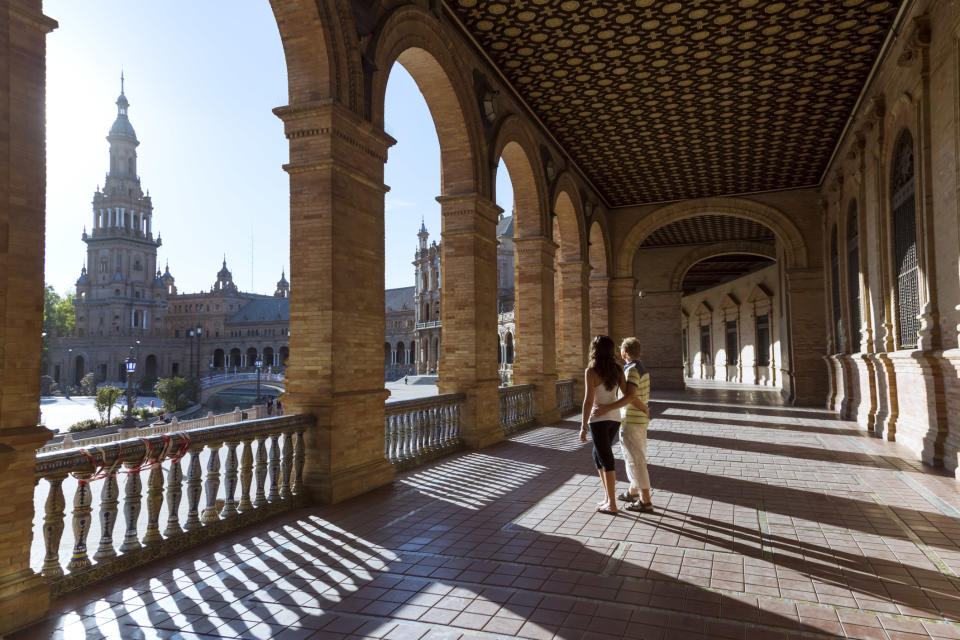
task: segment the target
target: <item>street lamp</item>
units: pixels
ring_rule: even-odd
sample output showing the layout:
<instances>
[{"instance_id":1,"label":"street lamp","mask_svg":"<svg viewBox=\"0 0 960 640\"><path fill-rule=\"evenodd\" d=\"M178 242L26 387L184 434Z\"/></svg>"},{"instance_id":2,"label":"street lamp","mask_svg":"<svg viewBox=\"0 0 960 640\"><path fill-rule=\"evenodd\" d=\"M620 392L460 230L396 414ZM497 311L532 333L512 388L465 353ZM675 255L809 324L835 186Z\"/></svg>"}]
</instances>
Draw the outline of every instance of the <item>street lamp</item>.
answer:
<instances>
[{"instance_id":1,"label":"street lamp","mask_svg":"<svg viewBox=\"0 0 960 640\"><path fill-rule=\"evenodd\" d=\"M72 348L68 348L67 376L65 388L65 395L66 399L70 399L70 386L72 378L71 375L72 365L73 367L72 358Z\"/></svg>"},{"instance_id":2,"label":"street lamp","mask_svg":"<svg viewBox=\"0 0 960 640\"><path fill-rule=\"evenodd\" d=\"M130 347L130 355L125 359L126 375L126 401L127 399L126 415L124 423L124 427L131 428L135 426L135 421L132 412L132 384L134 373L136 369L136 360L133 354L133 347Z\"/></svg>"},{"instance_id":3,"label":"street lamp","mask_svg":"<svg viewBox=\"0 0 960 640\"><path fill-rule=\"evenodd\" d=\"M202 327L198 326L195 331L196 343L196 375L198 378L202 376L200 369L200 354L199 352L200 348L200 344L199 344L202 332Z\"/></svg>"},{"instance_id":4,"label":"street lamp","mask_svg":"<svg viewBox=\"0 0 960 640\"><path fill-rule=\"evenodd\" d=\"M261 355L260 356L259 352L254 363L257 371L257 385L256 402L259 403L261 399L261 369L263 362Z\"/></svg>"}]
</instances>

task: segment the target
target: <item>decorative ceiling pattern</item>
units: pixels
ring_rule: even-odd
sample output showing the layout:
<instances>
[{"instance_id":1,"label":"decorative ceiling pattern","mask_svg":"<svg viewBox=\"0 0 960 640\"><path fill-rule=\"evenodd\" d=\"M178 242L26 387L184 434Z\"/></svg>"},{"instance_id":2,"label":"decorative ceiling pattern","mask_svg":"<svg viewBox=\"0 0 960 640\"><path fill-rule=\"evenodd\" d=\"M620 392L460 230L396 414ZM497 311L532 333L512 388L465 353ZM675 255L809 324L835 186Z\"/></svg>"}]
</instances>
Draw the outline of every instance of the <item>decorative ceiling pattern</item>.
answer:
<instances>
[{"instance_id":1,"label":"decorative ceiling pattern","mask_svg":"<svg viewBox=\"0 0 960 640\"><path fill-rule=\"evenodd\" d=\"M679 3L660 0L502 0L445 0L451 9L613 207L817 185L834 147L897 12L901 0L688 0Z\"/></svg>"},{"instance_id":2,"label":"decorative ceiling pattern","mask_svg":"<svg viewBox=\"0 0 960 640\"><path fill-rule=\"evenodd\" d=\"M710 288L746 275L752 272L774 264L773 260L765 257L745 254L732 254L730 255L716 256L699 262L689 269L685 275L682 285L683 295L687 295Z\"/></svg>"},{"instance_id":3,"label":"decorative ceiling pattern","mask_svg":"<svg viewBox=\"0 0 960 640\"><path fill-rule=\"evenodd\" d=\"M704 215L677 221L659 228L646 238L640 248L688 245L741 240L754 241L775 241L775 235L769 228L755 221L732 216L716 215Z\"/></svg>"}]
</instances>

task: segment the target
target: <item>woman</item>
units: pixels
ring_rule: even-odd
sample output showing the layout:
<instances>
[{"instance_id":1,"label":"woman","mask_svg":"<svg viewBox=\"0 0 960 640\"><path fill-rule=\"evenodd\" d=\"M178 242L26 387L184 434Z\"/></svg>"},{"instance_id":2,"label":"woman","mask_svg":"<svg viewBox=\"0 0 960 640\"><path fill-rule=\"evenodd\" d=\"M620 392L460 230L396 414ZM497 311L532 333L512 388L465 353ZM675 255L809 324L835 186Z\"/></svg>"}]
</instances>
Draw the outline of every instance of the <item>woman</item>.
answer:
<instances>
[{"instance_id":1,"label":"woman","mask_svg":"<svg viewBox=\"0 0 960 640\"><path fill-rule=\"evenodd\" d=\"M615 492L616 481L615 474L615 461L612 449L612 443L618 432L620 425L620 409L604 412L591 417L594 404L607 405L617 402L617 389L626 394L627 389L624 374L614 357L614 343L608 336L602 335L594 338L591 349L590 359L585 374L585 392L582 410L581 429L579 435L581 442L587 442L586 436L589 427L594 444L593 455L605 494L605 500L599 503L597 507L598 512L614 515L618 513Z\"/></svg>"}]
</instances>

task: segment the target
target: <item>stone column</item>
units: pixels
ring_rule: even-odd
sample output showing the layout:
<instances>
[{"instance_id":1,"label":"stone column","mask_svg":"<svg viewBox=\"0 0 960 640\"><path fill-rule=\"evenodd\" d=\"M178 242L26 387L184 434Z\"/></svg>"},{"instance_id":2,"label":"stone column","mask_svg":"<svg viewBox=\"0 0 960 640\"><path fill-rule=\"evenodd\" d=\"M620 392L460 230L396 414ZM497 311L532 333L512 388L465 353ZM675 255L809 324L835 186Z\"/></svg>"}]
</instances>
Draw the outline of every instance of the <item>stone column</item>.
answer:
<instances>
[{"instance_id":1,"label":"stone column","mask_svg":"<svg viewBox=\"0 0 960 640\"><path fill-rule=\"evenodd\" d=\"M572 379L576 382L575 389L578 395L582 392L583 372L587 362L590 342L590 300L589 277L590 267L588 263L583 261L567 261L559 263L561 311L562 315L560 341L557 368L560 379Z\"/></svg>"},{"instance_id":2,"label":"stone column","mask_svg":"<svg viewBox=\"0 0 960 640\"><path fill-rule=\"evenodd\" d=\"M788 338L790 374L795 404L802 406L823 406L828 392L828 379L823 358L824 346L823 337L826 333L824 307L826 298L823 288L823 276L821 267L788 269L786 273L787 294L789 298L789 327L785 336L781 334L780 339Z\"/></svg>"},{"instance_id":3,"label":"stone column","mask_svg":"<svg viewBox=\"0 0 960 640\"><path fill-rule=\"evenodd\" d=\"M301 283L290 304L290 357L284 403L290 413L310 413L316 417L316 426L306 432L305 484L312 501L337 502L392 482L393 468L384 457L384 369L381 365L385 316L382 287L384 267L384 203L383 167L392 138L338 104L323 102L280 107L274 111L284 122L286 135L290 142L290 164L284 166L290 176L291 278Z\"/></svg>"},{"instance_id":4,"label":"stone column","mask_svg":"<svg viewBox=\"0 0 960 640\"><path fill-rule=\"evenodd\" d=\"M516 337L514 351L513 377L515 384L535 384L534 410L536 419L543 424L559 421L560 414L556 407L556 386L557 374L555 344L554 274L553 267L556 244L545 236L514 238L516 308L515 315Z\"/></svg>"},{"instance_id":5,"label":"stone column","mask_svg":"<svg viewBox=\"0 0 960 640\"><path fill-rule=\"evenodd\" d=\"M443 219L442 246L442 271L445 283L441 322L443 327L438 386L440 393L465 393L467 398L461 417L461 438L469 448L479 449L504 439L499 423L499 381L496 357L497 323L497 294L496 225L501 209L488 199L476 193L438 197Z\"/></svg>"},{"instance_id":6,"label":"stone column","mask_svg":"<svg viewBox=\"0 0 960 640\"><path fill-rule=\"evenodd\" d=\"M645 292L642 297L637 298L638 321L636 325L636 335L640 341L643 351L642 361L650 372L651 378L651 389L656 390L680 390L684 389L682 355L683 351L682 338L682 325L678 321L682 291Z\"/></svg>"},{"instance_id":7,"label":"stone column","mask_svg":"<svg viewBox=\"0 0 960 640\"><path fill-rule=\"evenodd\" d=\"M45 37L57 24L42 14L40 0L11 0L0 14L0 95L4 96L0 126L0 309L0 495L4 496L0 510L0 636L44 618L50 607L50 588L30 567L30 547L33 536L34 498L33 474L36 451L50 436L50 431L38 426L40 386L45 201Z\"/></svg>"},{"instance_id":8,"label":"stone column","mask_svg":"<svg viewBox=\"0 0 960 640\"><path fill-rule=\"evenodd\" d=\"M609 330L609 287L610 279L605 276L592 276L589 281L590 315L590 320L589 337L608 334Z\"/></svg>"},{"instance_id":9,"label":"stone column","mask_svg":"<svg viewBox=\"0 0 960 640\"><path fill-rule=\"evenodd\" d=\"M608 320L609 334L617 346L624 338L635 335L635 326L634 317L635 281L633 277L616 277L609 280L609 303L610 315Z\"/></svg>"}]
</instances>

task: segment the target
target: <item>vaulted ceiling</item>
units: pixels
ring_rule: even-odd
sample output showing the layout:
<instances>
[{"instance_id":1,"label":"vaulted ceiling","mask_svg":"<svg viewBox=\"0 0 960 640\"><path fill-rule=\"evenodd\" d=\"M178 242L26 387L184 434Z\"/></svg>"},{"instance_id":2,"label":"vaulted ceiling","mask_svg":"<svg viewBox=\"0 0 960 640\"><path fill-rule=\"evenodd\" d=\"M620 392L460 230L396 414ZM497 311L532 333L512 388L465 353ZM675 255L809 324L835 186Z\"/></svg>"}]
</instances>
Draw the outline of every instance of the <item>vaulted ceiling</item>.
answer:
<instances>
[{"instance_id":1,"label":"vaulted ceiling","mask_svg":"<svg viewBox=\"0 0 960 640\"><path fill-rule=\"evenodd\" d=\"M686 0L678 3L661 0L502 0L445 0L447 5L612 207L812 186L818 184L902 1L848 0Z\"/></svg>"},{"instance_id":2,"label":"vaulted ceiling","mask_svg":"<svg viewBox=\"0 0 960 640\"><path fill-rule=\"evenodd\" d=\"M643 248L688 245L730 241L745 241L774 242L775 236L769 228L757 222L743 218L723 215L704 215L693 218L688 218L676 221L659 228L648 236L640 246Z\"/></svg>"},{"instance_id":3,"label":"vaulted ceiling","mask_svg":"<svg viewBox=\"0 0 960 640\"><path fill-rule=\"evenodd\" d=\"M689 295L741 277L755 271L774 264L774 261L766 257L748 254L732 254L716 256L702 260L690 268L684 276L682 284L683 295Z\"/></svg>"}]
</instances>

